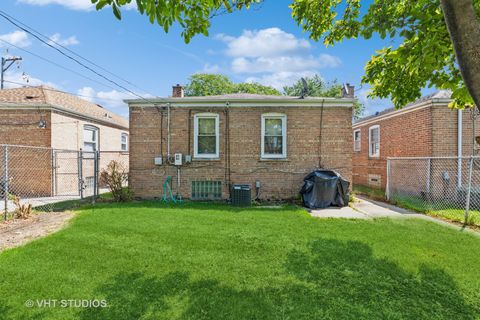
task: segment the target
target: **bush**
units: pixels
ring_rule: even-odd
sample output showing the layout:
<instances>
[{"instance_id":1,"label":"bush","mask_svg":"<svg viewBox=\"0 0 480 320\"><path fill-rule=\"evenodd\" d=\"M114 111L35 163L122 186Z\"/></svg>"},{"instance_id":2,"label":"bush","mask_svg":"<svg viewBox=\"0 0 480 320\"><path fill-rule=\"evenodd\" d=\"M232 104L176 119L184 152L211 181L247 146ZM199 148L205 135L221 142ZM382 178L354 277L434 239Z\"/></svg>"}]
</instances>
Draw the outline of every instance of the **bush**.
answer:
<instances>
[{"instance_id":1,"label":"bush","mask_svg":"<svg viewBox=\"0 0 480 320\"><path fill-rule=\"evenodd\" d=\"M31 214L33 209L31 204L21 204L20 201L21 200L19 196L15 195L9 195L9 197L13 202L16 208L14 212L14 218L17 219L25 219L29 218Z\"/></svg>"},{"instance_id":2,"label":"bush","mask_svg":"<svg viewBox=\"0 0 480 320\"><path fill-rule=\"evenodd\" d=\"M128 174L125 167L119 161L112 160L108 165L106 169L102 169L100 174L100 178L101 182L107 185L112 194L114 201L119 202L123 202L127 201L131 199L131 195L129 189L123 186L128 182Z\"/></svg>"}]
</instances>

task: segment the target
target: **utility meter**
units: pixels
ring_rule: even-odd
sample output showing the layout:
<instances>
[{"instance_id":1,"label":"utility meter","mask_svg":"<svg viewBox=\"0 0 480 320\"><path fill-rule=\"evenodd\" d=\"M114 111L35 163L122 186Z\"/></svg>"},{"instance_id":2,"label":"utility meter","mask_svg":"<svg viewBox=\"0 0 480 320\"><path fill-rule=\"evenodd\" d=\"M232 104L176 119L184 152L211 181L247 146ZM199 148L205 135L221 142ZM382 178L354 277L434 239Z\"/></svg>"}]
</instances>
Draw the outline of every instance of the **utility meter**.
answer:
<instances>
[{"instance_id":1,"label":"utility meter","mask_svg":"<svg viewBox=\"0 0 480 320\"><path fill-rule=\"evenodd\" d=\"M174 165L177 166L181 166L182 164L182 153L175 153L174 158Z\"/></svg>"}]
</instances>

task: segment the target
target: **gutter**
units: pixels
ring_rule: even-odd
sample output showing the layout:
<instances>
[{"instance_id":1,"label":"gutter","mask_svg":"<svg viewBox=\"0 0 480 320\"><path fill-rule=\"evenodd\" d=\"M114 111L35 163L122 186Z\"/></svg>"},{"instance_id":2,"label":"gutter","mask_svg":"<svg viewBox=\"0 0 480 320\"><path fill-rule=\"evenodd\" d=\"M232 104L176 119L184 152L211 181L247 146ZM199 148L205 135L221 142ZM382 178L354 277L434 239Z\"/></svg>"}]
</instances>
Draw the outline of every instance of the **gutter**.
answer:
<instances>
[{"instance_id":1,"label":"gutter","mask_svg":"<svg viewBox=\"0 0 480 320\"><path fill-rule=\"evenodd\" d=\"M294 107L298 106L307 107L322 107L323 104L326 107L352 107L356 99L339 98L339 99L331 98L333 99L291 99L293 98L285 99L228 99L196 99L174 98L167 99L156 99L151 101L135 100L124 100L129 106L152 107L161 104L171 103L172 107L200 107L204 106L210 108L214 107L223 108L228 101L230 107L250 107L254 106L263 107Z\"/></svg>"},{"instance_id":2,"label":"gutter","mask_svg":"<svg viewBox=\"0 0 480 320\"><path fill-rule=\"evenodd\" d=\"M31 109L36 110L54 110L62 112L68 114L74 115L83 119L98 122L105 125L112 127L112 126L123 129L127 131L129 130L129 127L116 123L112 121L108 121L97 118L69 109L60 106L48 104L33 105L31 104L20 104L4 103L0 103L0 110L3 109L9 110L14 109L23 110L27 110Z\"/></svg>"}]
</instances>

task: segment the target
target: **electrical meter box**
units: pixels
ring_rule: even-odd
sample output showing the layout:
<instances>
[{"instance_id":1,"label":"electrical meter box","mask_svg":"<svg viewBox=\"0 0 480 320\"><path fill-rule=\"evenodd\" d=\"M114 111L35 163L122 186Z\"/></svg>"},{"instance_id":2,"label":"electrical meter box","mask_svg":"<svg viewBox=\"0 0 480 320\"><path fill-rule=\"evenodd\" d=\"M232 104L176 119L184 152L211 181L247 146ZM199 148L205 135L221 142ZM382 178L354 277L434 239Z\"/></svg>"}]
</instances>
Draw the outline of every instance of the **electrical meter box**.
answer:
<instances>
[{"instance_id":1,"label":"electrical meter box","mask_svg":"<svg viewBox=\"0 0 480 320\"><path fill-rule=\"evenodd\" d=\"M174 165L177 166L181 166L182 164L182 153L175 153L174 158Z\"/></svg>"},{"instance_id":2,"label":"electrical meter box","mask_svg":"<svg viewBox=\"0 0 480 320\"><path fill-rule=\"evenodd\" d=\"M157 165L161 165L163 164L163 160L162 156L158 156L154 158L154 164Z\"/></svg>"}]
</instances>

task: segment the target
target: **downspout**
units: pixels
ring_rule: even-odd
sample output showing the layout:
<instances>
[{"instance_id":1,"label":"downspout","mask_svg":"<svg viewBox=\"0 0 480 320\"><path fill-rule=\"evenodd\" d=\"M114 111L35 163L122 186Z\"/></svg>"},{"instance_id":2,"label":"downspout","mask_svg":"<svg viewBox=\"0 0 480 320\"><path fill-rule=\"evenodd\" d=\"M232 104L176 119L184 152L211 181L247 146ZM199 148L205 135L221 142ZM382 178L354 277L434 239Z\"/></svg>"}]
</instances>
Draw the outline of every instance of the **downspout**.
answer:
<instances>
[{"instance_id":1,"label":"downspout","mask_svg":"<svg viewBox=\"0 0 480 320\"><path fill-rule=\"evenodd\" d=\"M171 136L170 129L171 114L170 107L170 103L167 103L167 157L166 162L169 163L170 161L171 156L170 149Z\"/></svg>"},{"instance_id":2,"label":"downspout","mask_svg":"<svg viewBox=\"0 0 480 320\"><path fill-rule=\"evenodd\" d=\"M457 114L457 167L457 186L460 187L462 186L462 133L462 116L463 114L461 109L458 109Z\"/></svg>"}]
</instances>

